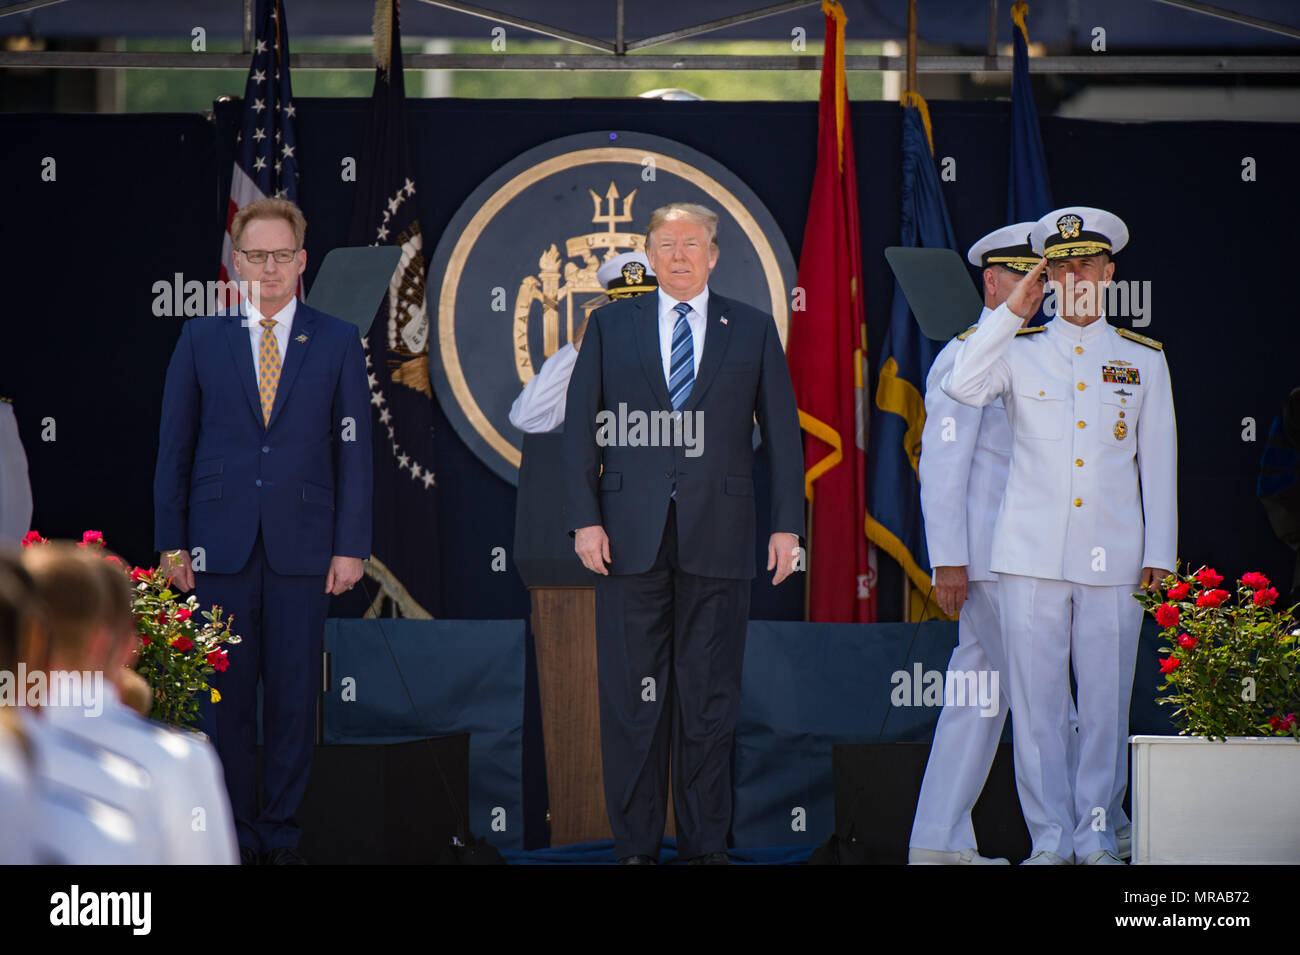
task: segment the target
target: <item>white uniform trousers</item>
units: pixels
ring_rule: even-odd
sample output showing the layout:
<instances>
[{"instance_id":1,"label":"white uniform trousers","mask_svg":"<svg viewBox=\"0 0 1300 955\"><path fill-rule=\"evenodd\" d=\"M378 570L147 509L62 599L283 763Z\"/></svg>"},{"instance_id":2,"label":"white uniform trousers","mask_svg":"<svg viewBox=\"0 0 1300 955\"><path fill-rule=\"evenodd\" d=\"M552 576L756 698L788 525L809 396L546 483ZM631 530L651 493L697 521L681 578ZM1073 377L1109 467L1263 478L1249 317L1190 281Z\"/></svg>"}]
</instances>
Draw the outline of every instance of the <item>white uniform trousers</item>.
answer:
<instances>
[{"instance_id":1,"label":"white uniform trousers","mask_svg":"<svg viewBox=\"0 0 1300 955\"><path fill-rule=\"evenodd\" d=\"M953 852L977 846L970 814L982 791L994 757L1010 703L1006 661L1002 647L997 600L997 583L992 581L970 581L959 617L958 642L947 665L950 672L977 673L990 670L998 676L998 696L996 714L983 716L977 699L961 706L944 706L936 727L908 846Z\"/></svg>"},{"instance_id":2,"label":"white uniform trousers","mask_svg":"<svg viewBox=\"0 0 1300 955\"><path fill-rule=\"evenodd\" d=\"M1098 850L1116 851L1115 830L1127 820L1112 818L1127 784L1129 708L1143 608L1133 597L1139 585L1091 586L1064 581L1000 574L999 595L1003 640L1009 667L1016 783L1034 852L1047 851L1076 862ZM1071 661L1074 668L1079 723L1077 769L1071 772L1068 749Z\"/></svg>"}]
</instances>

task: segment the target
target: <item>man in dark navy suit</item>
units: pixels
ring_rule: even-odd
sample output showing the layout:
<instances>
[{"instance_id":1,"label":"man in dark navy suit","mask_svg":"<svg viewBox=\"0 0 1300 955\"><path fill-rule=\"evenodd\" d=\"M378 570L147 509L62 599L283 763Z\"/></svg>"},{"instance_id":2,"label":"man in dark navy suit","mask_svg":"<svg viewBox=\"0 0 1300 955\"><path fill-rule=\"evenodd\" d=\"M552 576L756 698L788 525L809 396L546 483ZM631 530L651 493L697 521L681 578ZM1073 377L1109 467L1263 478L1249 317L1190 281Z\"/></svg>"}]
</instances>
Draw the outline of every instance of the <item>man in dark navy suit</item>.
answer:
<instances>
[{"instance_id":1,"label":"man in dark navy suit","mask_svg":"<svg viewBox=\"0 0 1300 955\"><path fill-rule=\"evenodd\" d=\"M324 624L329 594L340 594L360 580L371 543L371 450L368 384L357 328L297 301L298 279L305 267L305 219L293 202L264 198L244 206L232 220L233 266L252 291L238 313L193 319L184 326L167 371L155 481L155 538L176 587L186 591L196 586L201 605L224 607L244 641L229 653L229 669L212 677L221 701L205 707L205 727L221 755L244 863L301 864L296 848L300 830L294 818L310 773ZM261 676L265 801L257 800L257 684Z\"/></svg>"},{"instance_id":2,"label":"man in dark navy suit","mask_svg":"<svg viewBox=\"0 0 1300 955\"><path fill-rule=\"evenodd\" d=\"M804 527L802 450L796 405L783 351L773 317L708 290L708 277L718 258L716 213L696 204L674 203L652 212L646 239L646 256L658 277L659 291L602 307L591 315L568 391L564 446L566 477L565 520L583 564L596 575L596 626L605 799L620 864L656 863L665 824L670 755L679 856L694 864L727 864L726 841L731 819L731 759L756 540L752 428L756 415L772 463L772 503L767 567L777 585L792 572Z\"/></svg>"}]
</instances>

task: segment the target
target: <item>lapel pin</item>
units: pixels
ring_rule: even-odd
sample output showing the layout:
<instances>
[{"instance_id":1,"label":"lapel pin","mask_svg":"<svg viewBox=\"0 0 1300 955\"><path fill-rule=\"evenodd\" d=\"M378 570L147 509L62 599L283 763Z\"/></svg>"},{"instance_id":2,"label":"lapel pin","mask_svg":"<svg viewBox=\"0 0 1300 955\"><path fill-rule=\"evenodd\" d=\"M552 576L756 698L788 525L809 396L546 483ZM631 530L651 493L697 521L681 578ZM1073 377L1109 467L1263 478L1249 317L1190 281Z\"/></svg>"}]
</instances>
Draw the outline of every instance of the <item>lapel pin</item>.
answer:
<instances>
[{"instance_id":1,"label":"lapel pin","mask_svg":"<svg viewBox=\"0 0 1300 955\"><path fill-rule=\"evenodd\" d=\"M720 323L724 325L728 324L728 319L724 316L720 318Z\"/></svg>"},{"instance_id":2,"label":"lapel pin","mask_svg":"<svg viewBox=\"0 0 1300 955\"><path fill-rule=\"evenodd\" d=\"M308 339L305 334L301 334L296 336L295 340L300 343L305 343Z\"/></svg>"}]
</instances>

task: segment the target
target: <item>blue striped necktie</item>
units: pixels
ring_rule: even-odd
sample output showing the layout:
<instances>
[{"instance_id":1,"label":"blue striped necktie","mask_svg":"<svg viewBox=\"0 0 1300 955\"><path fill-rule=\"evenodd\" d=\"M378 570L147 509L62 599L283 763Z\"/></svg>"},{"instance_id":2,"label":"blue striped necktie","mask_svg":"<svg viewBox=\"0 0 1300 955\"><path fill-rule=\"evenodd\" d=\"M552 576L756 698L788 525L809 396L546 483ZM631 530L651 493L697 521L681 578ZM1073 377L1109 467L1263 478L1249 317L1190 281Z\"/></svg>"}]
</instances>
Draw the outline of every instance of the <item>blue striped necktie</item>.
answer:
<instances>
[{"instance_id":1,"label":"blue striped necktie","mask_svg":"<svg viewBox=\"0 0 1300 955\"><path fill-rule=\"evenodd\" d=\"M694 351L693 336L687 316L692 310L688 303L679 303L673 307L678 315L673 331L670 363L669 386L670 400L675 411L680 410L690 396L694 379Z\"/></svg>"}]
</instances>

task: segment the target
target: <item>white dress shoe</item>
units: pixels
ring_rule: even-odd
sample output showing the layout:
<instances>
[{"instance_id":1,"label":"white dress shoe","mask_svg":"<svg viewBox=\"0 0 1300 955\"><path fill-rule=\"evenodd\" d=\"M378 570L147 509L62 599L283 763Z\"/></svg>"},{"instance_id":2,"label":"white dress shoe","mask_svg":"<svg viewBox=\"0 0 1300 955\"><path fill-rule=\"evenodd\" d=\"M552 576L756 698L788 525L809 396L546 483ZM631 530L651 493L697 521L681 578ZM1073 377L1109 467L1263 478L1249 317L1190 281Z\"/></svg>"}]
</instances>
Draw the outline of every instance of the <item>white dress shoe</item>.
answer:
<instances>
[{"instance_id":1,"label":"white dress shoe","mask_svg":"<svg viewBox=\"0 0 1300 955\"><path fill-rule=\"evenodd\" d=\"M969 848L954 852L909 847L908 865L1010 865L1009 859L1001 858L990 858L979 855L975 849Z\"/></svg>"},{"instance_id":2,"label":"white dress shoe","mask_svg":"<svg viewBox=\"0 0 1300 955\"><path fill-rule=\"evenodd\" d=\"M1067 860L1055 854L1045 850L1041 850L1034 853L1028 858L1021 863L1021 865L1068 865Z\"/></svg>"},{"instance_id":3,"label":"white dress shoe","mask_svg":"<svg viewBox=\"0 0 1300 955\"><path fill-rule=\"evenodd\" d=\"M1130 824L1116 830L1115 832L1118 850L1117 855L1121 860L1127 860L1131 858L1131 851L1132 829Z\"/></svg>"},{"instance_id":4,"label":"white dress shoe","mask_svg":"<svg viewBox=\"0 0 1300 955\"><path fill-rule=\"evenodd\" d=\"M1099 850L1090 854L1082 861L1081 865L1125 865L1116 854L1108 850Z\"/></svg>"}]
</instances>

